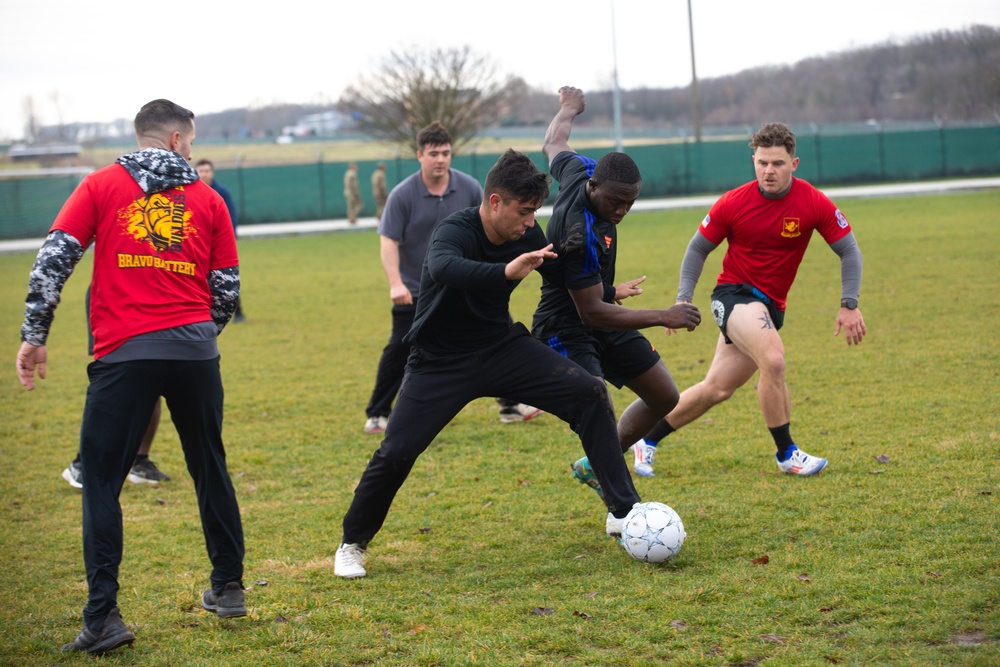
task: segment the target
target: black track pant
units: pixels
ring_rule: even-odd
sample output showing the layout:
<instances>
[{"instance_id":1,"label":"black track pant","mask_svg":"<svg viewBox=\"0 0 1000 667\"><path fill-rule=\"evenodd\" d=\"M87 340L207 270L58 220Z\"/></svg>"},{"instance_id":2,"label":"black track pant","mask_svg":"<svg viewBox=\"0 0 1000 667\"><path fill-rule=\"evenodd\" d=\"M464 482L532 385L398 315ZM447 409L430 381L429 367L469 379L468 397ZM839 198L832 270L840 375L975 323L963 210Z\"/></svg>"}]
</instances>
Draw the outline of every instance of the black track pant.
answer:
<instances>
[{"instance_id":1,"label":"black track pant","mask_svg":"<svg viewBox=\"0 0 1000 667\"><path fill-rule=\"evenodd\" d=\"M90 379L82 423L80 451L84 475L82 495L83 521L83 550L89 589L88 603L83 612L85 624L98 630L113 607L117 606L118 572L123 550L122 512L119 497L158 397L164 397L180 439L188 470L194 481L208 555L213 567L210 579L214 588L235 580L242 583L244 547L241 519L235 494L227 469L221 433L223 418L223 391L218 358L204 361L148 360L109 364L94 360L87 368Z\"/></svg>"},{"instance_id":2,"label":"black track pant","mask_svg":"<svg viewBox=\"0 0 1000 667\"><path fill-rule=\"evenodd\" d=\"M533 338L521 324L515 324L497 345L473 353L437 355L415 347L409 358L403 383L382 443L370 460L355 491L354 498L343 520L344 542L366 544L381 528L394 498L418 457L468 402L481 397L502 396L538 407L566 421L578 435L604 492L609 511L630 508L639 499L620 449L615 416L604 383L575 363Z\"/></svg>"}]
</instances>

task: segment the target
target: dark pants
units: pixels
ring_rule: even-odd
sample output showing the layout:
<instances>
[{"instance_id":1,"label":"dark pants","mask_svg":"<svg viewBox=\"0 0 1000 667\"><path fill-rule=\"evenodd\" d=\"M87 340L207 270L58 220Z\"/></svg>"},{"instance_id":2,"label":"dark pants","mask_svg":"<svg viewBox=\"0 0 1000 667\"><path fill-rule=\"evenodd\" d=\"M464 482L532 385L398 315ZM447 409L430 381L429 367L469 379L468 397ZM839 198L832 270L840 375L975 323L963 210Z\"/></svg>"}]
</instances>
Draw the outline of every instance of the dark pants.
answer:
<instances>
[{"instance_id":1,"label":"dark pants","mask_svg":"<svg viewBox=\"0 0 1000 667\"><path fill-rule=\"evenodd\" d=\"M468 402L481 397L502 395L540 408L566 421L578 435L603 490L609 512L631 508L639 499L621 452L615 417L604 383L573 362L533 338L521 324L515 324L497 345L473 353L439 355L414 347L407 364L406 373L396 405L380 447L371 458L356 488L353 501L343 520L344 542L366 544L381 528L394 498L418 457Z\"/></svg>"},{"instance_id":2,"label":"dark pants","mask_svg":"<svg viewBox=\"0 0 1000 667\"><path fill-rule=\"evenodd\" d=\"M223 391L218 358L206 361L148 360L111 364L95 361L88 366L89 383L82 422L80 451L85 478L82 493L83 525L83 550L89 589L88 603L82 612L87 626L98 630L113 607L117 606L118 572L124 547L120 493L148 424L157 397L164 396L179 435L188 469L194 481L208 555L212 564L211 583L216 589L231 581L242 582L244 546L241 520L237 500L227 469L221 433L223 418Z\"/></svg>"},{"instance_id":3,"label":"dark pants","mask_svg":"<svg viewBox=\"0 0 1000 667\"><path fill-rule=\"evenodd\" d=\"M394 306L392 308L392 328L389 340L383 351L378 365L375 385L366 410L366 417L390 416L392 405L400 388L411 346L408 342L404 344L403 339L412 326L416 309L415 305Z\"/></svg>"}]
</instances>

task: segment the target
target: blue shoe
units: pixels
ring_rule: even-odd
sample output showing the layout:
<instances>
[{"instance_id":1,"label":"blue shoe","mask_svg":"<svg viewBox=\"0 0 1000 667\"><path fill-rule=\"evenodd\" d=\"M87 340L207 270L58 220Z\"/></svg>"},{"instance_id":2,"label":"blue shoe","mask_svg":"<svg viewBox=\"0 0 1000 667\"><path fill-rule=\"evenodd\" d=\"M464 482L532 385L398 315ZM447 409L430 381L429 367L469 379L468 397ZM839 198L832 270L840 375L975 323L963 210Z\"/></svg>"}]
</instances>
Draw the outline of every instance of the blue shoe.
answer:
<instances>
[{"instance_id":1,"label":"blue shoe","mask_svg":"<svg viewBox=\"0 0 1000 667\"><path fill-rule=\"evenodd\" d=\"M587 457L583 457L577 461L572 465L573 477L581 483L586 485L595 490L601 499L604 500L604 494Z\"/></svg>"}]
</instances>

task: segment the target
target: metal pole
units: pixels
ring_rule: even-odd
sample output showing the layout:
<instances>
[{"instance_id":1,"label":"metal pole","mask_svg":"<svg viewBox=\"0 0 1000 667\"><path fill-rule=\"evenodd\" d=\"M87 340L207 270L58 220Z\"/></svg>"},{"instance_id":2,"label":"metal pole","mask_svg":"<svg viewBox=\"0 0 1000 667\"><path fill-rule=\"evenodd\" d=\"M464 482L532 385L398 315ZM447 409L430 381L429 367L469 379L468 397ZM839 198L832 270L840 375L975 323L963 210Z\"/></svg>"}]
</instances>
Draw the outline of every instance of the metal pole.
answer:
<instances>
[{"instance_id":1,"label":"metal pole","mask_svg":"<svg viewBox=\"0 0 1000 667\"><path fill-rule=\"evenodd\" d=\"M692 120L694 137L696 142L700 142L702 137L700 110L700 98L696 71L693 21L691 5L691 0L687 0L689 24L689 35L691 59L692 83L691 89L692 97Z\"/></svg>"},{"instance_id":2,"label":"metal pole","mask_svg":"<svg viewBox=\"0 0 1000 667\"><path fill-rule=\"evenodd\" d=\"M615 148L617 152L623 152L622 125L621 97L618 80L617 58L616 35L614 12L614 0L611 0L611 17L613 60L613 110L614 122Z\"/></svg>"}]
</instances>

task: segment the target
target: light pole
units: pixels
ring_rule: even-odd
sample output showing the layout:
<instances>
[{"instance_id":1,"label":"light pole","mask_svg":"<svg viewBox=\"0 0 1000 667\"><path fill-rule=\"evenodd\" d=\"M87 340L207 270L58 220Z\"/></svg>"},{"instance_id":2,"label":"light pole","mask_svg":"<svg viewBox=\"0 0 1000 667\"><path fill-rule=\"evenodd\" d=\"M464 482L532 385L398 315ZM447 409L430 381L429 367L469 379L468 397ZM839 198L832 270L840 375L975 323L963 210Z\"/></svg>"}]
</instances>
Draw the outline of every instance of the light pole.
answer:
<instances>
[{"instance_id":1,"label":"light pole","mask_svg":"<svg viewBox=\"0 0 1000 667\"><path fill-rule=\"evenodd\" d=\"M623 151L622 127L621 101L621 97L618 80L617 59L616 36L614 9L614 0L611 0L611 18L613 61L613 111L615 143L615 149L618 153Z\"/></svg>"},{"instance_id":2,"label":"light pole","mask_svg":"<svg viewBox=\"0 0 1000 667\"><path fill-rule=\"evenodd\" d=\"M701 136L700 99L696 72L693 21L691 6L691 0L687 0L689 24L689 35L691 59L692 81L691 91L692 97L692 120L694 137L696 142L701 142Z\"/></svg>"}]
</instances>

